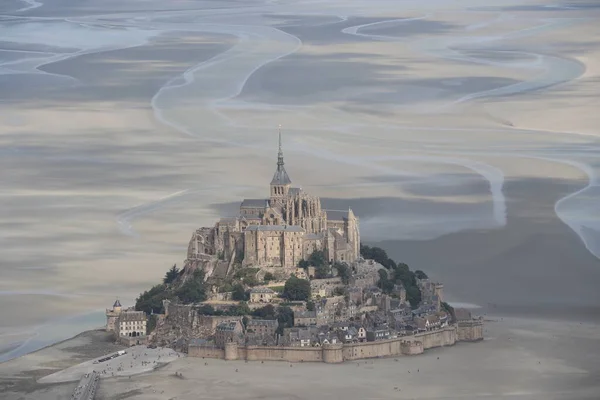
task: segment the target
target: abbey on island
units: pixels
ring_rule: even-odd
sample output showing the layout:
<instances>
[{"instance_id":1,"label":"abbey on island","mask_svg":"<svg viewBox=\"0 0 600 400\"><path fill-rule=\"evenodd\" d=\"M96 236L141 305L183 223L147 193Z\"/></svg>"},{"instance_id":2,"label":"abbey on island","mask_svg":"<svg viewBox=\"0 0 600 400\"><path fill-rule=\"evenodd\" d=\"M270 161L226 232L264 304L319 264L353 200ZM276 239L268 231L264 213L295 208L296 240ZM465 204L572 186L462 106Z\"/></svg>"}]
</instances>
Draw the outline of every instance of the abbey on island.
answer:
<instances>
[{"instance_id":1,"label":"abbey on island","mask_svg":"<svg viewBox=\"0 0 600 400\"><path fill-rule=\"evenodd\" d=\"M236 258L243 266L266 267L282 267L286 270L295 269L299 261L307 259L314 250L324 251L330 262L341 262L352 263L360 257L360 244L359 221L350 208L346 210L327 210L322 208L320 197L310 195L298 187L292 187L292 182L285 170L280 131L279 136L279 149L276 170L270 184L270 197L263 199L246 199L240 204L239 215L231 218L222 218L212 227L203 227L195 231L188 246L188 261L197 260L207 256L217 256L225 262Z\"/></svg>"}]
</instances>

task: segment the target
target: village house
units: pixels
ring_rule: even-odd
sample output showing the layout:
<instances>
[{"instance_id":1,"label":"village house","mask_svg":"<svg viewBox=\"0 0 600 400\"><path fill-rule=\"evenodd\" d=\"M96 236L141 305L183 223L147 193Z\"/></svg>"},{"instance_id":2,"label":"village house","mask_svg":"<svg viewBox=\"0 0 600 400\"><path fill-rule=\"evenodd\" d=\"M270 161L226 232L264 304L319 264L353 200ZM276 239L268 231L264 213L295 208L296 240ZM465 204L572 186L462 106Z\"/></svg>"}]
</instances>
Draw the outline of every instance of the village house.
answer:
<instances>
[{"instance_id":1,"label":"village house","mask_svg":"<svg viewBox=\"0 0 600 400\"><path fill-rule=\"evenodd\" d=\"M357 338L359 342L363 342L367 340L367 332L365 328L361 326L357 328Z\"/></svg>"},{"instance_id":2,"label":"village house","mask_svg":"<svg viewBox=\"0 0 600 400\"><path fill-rule=\"evenodd\" d=\"M335 344L338 343L338 336L333 332L320 332L317 336L319 345Z\"/></svg>"},{"instance_id":3,"label":"village house","mask_svg":"<svg viewBox=\"0 0 600 400\"><path fill-rule=\"evenodd\" d=\"M359 341L358 336L358 329L351 325L348 329L344 330L339 330L338 332L338 336L340 340L344 343L350 343Z\"/></svg>"},{"instance_id":4,"label":"village house","mask_svg":"<svg viewBox=\"0 0 600 400\"><path fill-rule=\"evenodd\" d=\"M254 333L258 335L269 336L274 336L278 327L278 320L273 320L253 319L248 321L245 331Z\"/></svg>"},{"instance_id":5,"label":"village house","mask_svg":"<svg viewBox=\"0 0 600 400\"><path fill-rule=\"evenodd\" d=\"M365 319L365 323L370 327L380 327L385 326L387 329L388 323L388 319L387 314L382 311L376 311L366 314Z\"/></svg>"},{"instance_id":6,"label":"village house","mask_svg":"<svg viewBox=\"0 0 600 400\"><path fill-rule=\"evenodd\" d=\"M438 329L441 327L441 323L440 318L436 315L427 315L420 317L414 317L414 321L419 331L423 332Z\"/></svg>"},{"instance_id":7,"label":"village house","mask_svg":"<svg viewBox=\"0 0 600 400\"><path fill-rule=\"evenodd\" d=\"M347 331L351 326L351 325L350 321L339 321L332 324L332 329L338 331Z\"/></svg>"},{"instance_id":8,"label":"village house","mask_svg":"<svg viewBox=\"0 0 600 400\"><path fill-rule=\"evenodd\" d=\"M277 294L276 292L271 289L267 287L257 287L259 288L254 288L250 290L250 303L270 303Z\"/></svg>"},{"instance_id":9,"label":"village house","mask_svg":"<svg viewBox=\"0 0 600 400\"><path fill-rule=\"evenodd\" d=\"M296 347L310 347L313 342L313 338L316 337L316 329L307 327L296 327L292 328L285 328L282 339L283 344L287 346Z\"/></svg>"},{"instance_id":10,"label":"village house","mask_svg":"<svg viewBox=\"0 0 600 400\"><path fill-rule=\"evenodd\" d=\"M435 304L423 302L423 303L419 305L419 307L413 310L412 311L413 316L416 317L423 317L427 315L434 314L438 311L436 308Z\"/></svg>"},{"instance_id":11,"label":"village house","mask_svg":"<svg viewBox=\"0 0 600 400\"><path fill-rule=\"evenodd\" d=\"M369 342L389 339L391 335L391 332L389 328L385 327L381 326L383 327L373 328L367 329L366 335L367 339Z\"/></svg>"},{"instance_id":12,"label":"village house","mask_svg":"<svg viewBox=\"0 0 600 400\"><path fill-rule=\"evenodd\" d=\"M314 310L312 311L300 311L294 312L294 326L313 326L317 325L317 314Z\"/></svg>"},{"instance_id":13,"label":"village house","mask_svg":"<svg viewBox=\"0 0 600 400\"><path fill-rule=\"evenodd\" d=\"M137 337L146 335L146 327L147 319L146 314L142 311L137 311L127 310L121 312L115 324L115 331L118 337Z\"/></svg>"},{"instance_id":14,"label":"village house","mask_svg":"<svg viewBox=\"0 0 600 400\"><path fill-rule=\"evenodd\" d=\"M250 333L247 332L244 336L245 340L245 346L277 346L278 342L275 336Z\"/></svg>"}]
</instances>

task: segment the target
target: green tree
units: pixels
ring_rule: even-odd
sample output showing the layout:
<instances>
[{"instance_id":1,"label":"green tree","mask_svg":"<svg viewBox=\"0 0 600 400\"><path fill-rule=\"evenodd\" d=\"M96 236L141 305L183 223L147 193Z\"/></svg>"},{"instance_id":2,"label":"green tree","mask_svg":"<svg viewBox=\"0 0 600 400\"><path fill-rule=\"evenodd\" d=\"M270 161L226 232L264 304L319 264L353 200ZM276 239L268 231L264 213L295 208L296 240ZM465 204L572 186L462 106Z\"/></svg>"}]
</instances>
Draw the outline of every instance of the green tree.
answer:
<instances>
[{"instance_id":1,"label":"green tree","mask_svg":"<svg viewBox=\"0 0 600 400\"><path fill-rule=\"evenodd\" d=\"M165 284L169 284L176 280L179 275L180 271L177 267L175 263L166 273L164 278L163 279L163 283Z\"/></svg>"},{"instance_id":2,"label":"green tree","mask_svg":"<svg viewBox=\"0 0 600 400\"><path fill-rule=\"evenodd\" d=\"M293 317L293 312L291 308L287 307L280 307L277 313L278 327L277 332L279 335L283 334L283 329L288 327L292 327L294 322Z\"/></svg>"},{"instance_id":3,"label":"green tree","mask_svg":"<svg viewBox=\"0 0 600 400\"><path fill-rule=\"evenodd\" d=\"M275 276L270 272L266 272L264 276L264 280L265 282L269 282L275 280Z\"/></svg>"},{"instance_id":4,"label":"green tree","mask_svg":"<svg viewBox=\"0 0 600 400\"><path fill-rule=\"evenodd\" d=\"M322 264L315 267L315 278L318 279L324 279L329 277L330 275L330 269L328 265L326 264Z\"/></svg>"},{"instance_id":5,"label":"green tree","mask_svg":"<svg viewBox=\"0 0 600 400\"><path fill-rule=\"evenodd\" d=\"M336 263L335 262L334 267L337 271L337 275L341 278L342 282L346 285L348 285L351 277L352 275L351 271L347 264L343 263Z\"/></svg>"},{"instance_id":6,"label":"green tree","mask_svg":"<svg viewBox=\"0 0 600 400\"><path fill-rule=\"evenodd\" d=\"M142 293L136 300L135 309L139 311L143 311L147 314L157 313L161 313L163 306L163 300L173 298L172 294L163 283L158 285L156 285L149 290Z\"/></svg>"},{"instance_id":7,"label":"green tree","mask_svg":"<svg viewBox=\"0 0 600 400\"><path fill-rule=\"evenodd\" d=\"M456 322L456 317L454 308L449 304L446 302L441 302L441 309L444 311L449 315L451 323L452 322Z\"/></svg>"},{"instance_id":8,"label":"green tree","mask_svg":"<svg viewBox=\"0 0 600 400\"><path fill-rule=\"evenodd\" d=\"M193 274L176 292L176 296L180 299L182 303L189 304L204 301L206 298L206 289L204 283L204 273L201 269L196 269Z\"/></svg>"},{"instance_id":9,"label":"green tree","mask_svg":"<svg viewBox=\"0 0 600 400\"><path fill-rule=\"evenodd\" d=\"M146 333L147 335L151 333L155 328L157 323L157 315L155 314L149 315L146 327Z\"/></svg>"},{"instance_id":10,"label":"green tree","mask_svg":"<svg viewBox=\"0 0 600 400\"><path fill-rule=\"evenodd\" d=\"M266 305L266 306L256 309L252 312L252 315L258 318L263 319L276 319L277 317L277 313L274 307L270 304Z\"/></svg>"},{"instance_id":11,"label":"green tree","mask_svg":"<svg viewBox=\"0 0 600 400\"><path fill-rule=\"evenodd\" d=\"M230 307L228 310L228 314L237 316L250 315L251 311L248 305L245 301L241 301L238 305Z\"/></svg>"},{"instance_id":12,"label":"green tree","mask_svg":"<svg viewBox=\"0 0 600 400\"><path fill-rule=\"evenodd\" d=\"M244 278L244 283L251 287L257 286L260 283L257 278L256 275L249 275Z\"/></svg>"},{"instance_id":13,"label":"green tree","mask_svg":"<svg viewBox=\"0 0 600 400\"><path fill-rule=\"evenodd\" d=\"M238 283L233 286L232 295L233 300L239 301L243 301L247 300L247 296L244 288L242 284Z\"/></svg>"},{"instance_id":14,"label":"green tree","mask_svg":"<svg viewBox=\"0 0 600 400\"><path fill-rule=\"evenodd\" d=\"M325 252L326 251L314 250L309 257L308 262L311 265L317 267L324 265L328 265L328 261Z\"/></svg>"},{"instance_id":15,"label":"green tree","mask_svg":"<svg viewBox=\"0 0 600 400\"><path fill-rule=\"evenodd\" d=\"M204 304L197 308L197 313L200 315L215 315L215 311L214 307L208 304Z\"/></svg>"},{"instance_id":16,"label":"green tree","mask_svg":"<svg viewBox=\"0 0 600 400\"><path fill-rule=\"evenodd\" d=\"M422 300L422 295L417 283L417 279L427 279L427 275L422 270L411 271L408 265L404 263L396 263L388 257L386 252L382 249L377 247L370 247L366 245L361 245L360 251L363 258L368 259L372 259L381 264L390 271L390 275L383 270L379 271L380 277L378 285L384 293L389 293L393 290L394 284L401 283L406 290L407 295L407 299L410 303L412 308L417 308Z\"/></svg>"},{"instance_id":17,"label":"green tree","mask_svg":"<svg viewBox=\"0 0 600 400\"><path fill-rule=\"evenodd\" d=\"M312 301L308 301L306 305L307 312L308 311L314 311L315 309L315 303Z\"/></svg>"},{"instance_id":18,"label":"green tree","mask_svg":"<svg viewBox=\"0 0 600 400\"><path fill-rule=\"evenodd\" d=\"M307 268L311 265L310 264L307 260L300 260L298 263L298 268L306 269Z\"/></svg>"},{"instance_id":19,"label":"green tree","mask_svg":"<svg viewBox=\"0 0 600 400\"><path fill-rule=\"evenodd\" d=\"M377 285L384 293L388 294L392 292L394 287L394 282L388 278L388 274L386 270L382 269L381 268L378 272L380 278L378 282L377 281Z\"/></svg>"},{"instance_id":20,"label":"green tree","mask_svg":"<svg viewBox=\"0 0 600 400\"><path fill-rule=\"evenodd\" d=\"M428 276L421 270L416 270L415 273L416 278L419 279L428 279Z\"/></svg>"},{"instance_id":21,"label":"green tree","mask_svg":"<svg viewBox=\"0 0 600 400\"><path fill-rule=\"evenodd\" d=\"M283 296L285 298L292 301L307 301L310 297L310 283L308 280L300 279L292 275L286 282L284 287Z\"/></svg>"},{"instance_id":22,"label":"green tree","mask_svg":"<svg viewBox=\"0 0 600 400\"><path fill-rule=\"evenodd\" d=\"M371 259L379 263L388 269L393 269L396 265L394 261L389 258L387 254L382 248L376 247L372 247L365 245L361 244L360 251L362 257L366 259Z\"/></svg>"},{"instance_id":23,"label":"green tree","mask_svg":"<svg viewBox=\"0 0 600 400\"><path fill-rule=\"evenodd\" d=\"M416 286L411 286L406 289L406 296L413 309L418 307L422 299L421 297L421 293L420 289Z\"/></svg>"}]
</instances>

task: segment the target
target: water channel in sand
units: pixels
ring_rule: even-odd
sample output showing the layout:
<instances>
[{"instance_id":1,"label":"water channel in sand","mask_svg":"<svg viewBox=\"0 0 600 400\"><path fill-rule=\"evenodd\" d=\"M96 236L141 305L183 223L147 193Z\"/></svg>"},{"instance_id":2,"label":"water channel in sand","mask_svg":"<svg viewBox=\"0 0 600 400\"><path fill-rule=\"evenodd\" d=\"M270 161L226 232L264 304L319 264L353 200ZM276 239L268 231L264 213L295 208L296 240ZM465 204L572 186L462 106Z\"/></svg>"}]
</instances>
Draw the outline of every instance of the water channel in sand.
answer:
<instances>
[{"instance_id":1,"label":"water channel in sand","mask_svg":"<svg viewBox=\"0 0 600 400\"><path fill-rule=\"evenodd\" d=\"M24 46L61 46L59 51L33 51L20 58L0 62L0 74L40 73L49 75L48 79L62 76L44 72L39 69L43 65L92 53L138 46L158 35L176 31L206 32L235 38L235 44L228 50L187 70L182 76L174 76L156 93L151 102L156 118L163 123L204 142L217 142L257 148L267 145L232 129L232 121L225 116L239 108L267 114L274 122L295 109L287 105L241 102L236 99L253 73L264 66L298 51L302 44L300 39L266 23L261 17L267 10L285 15L299 12L293 5L270 6L227 12L211 9L148 15L115 14L44 20L21 18L2 27L2 36L5 41ZM498 18L511 19L507 12L477 25L470 25L463 34L414 40L408 37L377 34L377 28L418 23L424 19L435 19L435 12L419 16L400 19L390 19L340 28L340 33L378 41L395 41L406 43L424 54L437 58L490 65L507 69L534 70L536 75L530 79L506 86L465 94L428 111L452 113L452 106L477 99L511 95L539 90L573 80L584 72L585 67L576 61L556 56L530 52L511 52L532 57L529 61L517 60L499 61L464 53L479 49L503 54L512 53L500 47L503 42L576 23L575 19L558 18L501 35L476 35L478 30L497 22ZM527 154L519 153L519 157L542 157L579 166L590 178L589 186L557 202L557 214L579 235L593 254L600 257L600 217L598 195L597 168L587 157L599 148L594 139L589 145L572 151L549 154L531 147ZM487 153L486 148L467 149L462 146L463 138L448 131L446 126L420 126L429 131L445 131L448 143L455 142L450 153L456 156L449 161L447 155L438 155L432 146L423 157L412 155L407 157L426 163L458 164L479 174L489 182L494 202L493 219L498 226L503 224L502 174L498 169L479 160L468 160L475 152L484 157ZM360 131L373 125L359 115L337 111L337 122L333 129L339 132ZM304 142L290 145L290 150L347 163L332 147L321 152ZM374 159L363 160L354 156L351 164L394 175L394 170L373 163ZM311 107L297 107L298 112L310 115L313 124L326 126L328 122ZM545 132L527 132L528 136L545 147ZM327 15L335 18L329 24L345 21L352 12L342 15ZM514 130L494 129L493 135L512 134ZM417 128L387 125L387 129L401 131ZM241 124L248 129L263 127L253 125L251 120ZM457 229L469 228L469 222L455 225ZM518 148L520 137L511 144ZM172 195L185 195L185 190ZM438 234L446 234L448 230L440 230Z\"/></svg>"}]
</instances>

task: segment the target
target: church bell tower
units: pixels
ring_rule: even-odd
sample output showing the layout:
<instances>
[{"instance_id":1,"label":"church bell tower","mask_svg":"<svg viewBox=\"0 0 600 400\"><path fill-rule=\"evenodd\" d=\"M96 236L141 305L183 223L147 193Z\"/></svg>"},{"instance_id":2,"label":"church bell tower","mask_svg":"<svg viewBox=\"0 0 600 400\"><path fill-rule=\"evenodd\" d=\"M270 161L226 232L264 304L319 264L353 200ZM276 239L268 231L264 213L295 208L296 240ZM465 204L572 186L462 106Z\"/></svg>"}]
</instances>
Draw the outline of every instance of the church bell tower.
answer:
<instances>
[{"instance_id":1,"label":"church bell tower","mask_svg":"<svg viewBox=\"0 0 600 400\"><path fill-rule=\"evenodd\" d=\"M285 200L288 194L291 185L291 181L284 167L284 161L282 149L281 130L281 124L279 127L279 146L278 155L277 168L270 185L271 192L270 197L271 206L277 205L282 206L285 204Z\"/></svg>"}]
</instances>

